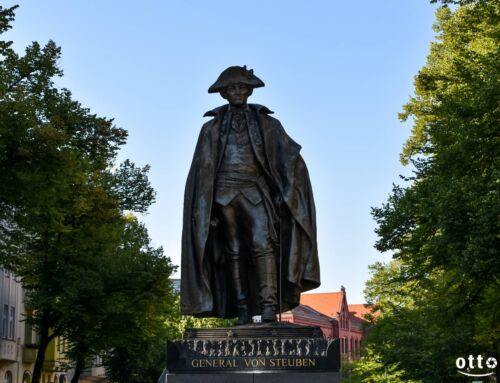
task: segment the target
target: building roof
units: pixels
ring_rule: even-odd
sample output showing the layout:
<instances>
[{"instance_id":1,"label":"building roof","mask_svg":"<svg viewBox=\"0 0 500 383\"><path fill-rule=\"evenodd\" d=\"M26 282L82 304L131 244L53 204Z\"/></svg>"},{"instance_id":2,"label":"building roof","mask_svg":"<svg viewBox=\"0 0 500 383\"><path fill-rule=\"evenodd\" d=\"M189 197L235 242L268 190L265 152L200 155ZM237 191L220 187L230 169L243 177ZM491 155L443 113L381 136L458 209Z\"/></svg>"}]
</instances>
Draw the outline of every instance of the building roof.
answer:
<instances>
[{"instance_id":1,"label":"building roof","mask_svg":"<svg viewBox=\"0 0 500 383\"><path fill-rule=\"evenodd\" d=\"M337 313L341 312L342 304L345 294L343 290L339 292L321 293L301 294L300 303L304 305L308 306L321 313L328 316L333 318L337 317Z\"/></svg>"},{"instance_id":2,"label":"building roof","mask_svg":"<svg viewBox=\"0 0 500 383\"><path fill-rule=\"evenodd\" d=\"M355 317L361 319L365 321L370 319L370 317L375 317L375 319L378 315L378 313L376 312L372 312L372 310L374 306L370 304L349 304L348 306L350 314Z\"/></svg>"},{"instance_id":3,"label":"building roof","mask_svg":"<svg viewBox=\"0 0 500 383\"><path fill-rule=\"evenodd\" d=\"M300 304L300 305L292 309L291 312L293 315L306 316L311 318L315 318L319 320L324 320L329 322L333 319L332 318L326 315L325 315L318 311L306 305Z\"/></svg>"}]
</instances>

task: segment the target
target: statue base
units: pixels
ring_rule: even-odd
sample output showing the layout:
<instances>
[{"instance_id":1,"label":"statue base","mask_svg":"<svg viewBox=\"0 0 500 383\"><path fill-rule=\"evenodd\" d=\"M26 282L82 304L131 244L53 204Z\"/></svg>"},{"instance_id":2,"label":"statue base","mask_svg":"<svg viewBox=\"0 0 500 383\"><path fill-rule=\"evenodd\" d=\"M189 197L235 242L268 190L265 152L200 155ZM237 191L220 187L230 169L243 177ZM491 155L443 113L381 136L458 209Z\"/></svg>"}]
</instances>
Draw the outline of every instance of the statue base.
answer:
<instances>
[{"instance_id":1,"label":"statue base","mask_svg":"<svg viewBox=\"0 0 500 383\"><path fill-rule=\"evenodd\" d=\"M248 383L335 383L340 383L340 372L293 372L271 373L246 373L194 374L169 374L164 372L158 382L159 383Z\"/></svg>"},{"instance_id":2,"label":"statue base","mask_svg":"<svg viewBox=\"0 0 500 383\"><path fill-rule=\"evenodd\" d=\"M339 381L340 359L339 339L325 339L319 327L302 326L283 322L281 323L257 324L221 328L201 329L187 329L181 341L167 342L167 352L166 369L158 383L205 382L268 382L283 382L290 383L310 381L315 378L315 383Z\"/></svg>"}]
</instances>

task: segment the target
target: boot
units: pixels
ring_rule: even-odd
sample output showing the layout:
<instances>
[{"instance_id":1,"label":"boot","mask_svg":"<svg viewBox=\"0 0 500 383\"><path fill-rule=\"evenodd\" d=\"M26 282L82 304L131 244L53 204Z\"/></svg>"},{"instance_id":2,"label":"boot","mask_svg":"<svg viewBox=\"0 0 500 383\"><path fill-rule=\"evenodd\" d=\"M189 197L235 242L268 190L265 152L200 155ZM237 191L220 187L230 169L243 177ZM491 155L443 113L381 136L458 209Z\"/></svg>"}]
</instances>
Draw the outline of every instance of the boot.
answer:
<instances>
[{"instance_id":1,"label":"boot","mask_svg":"<svg viewBox=\"0 0 500 383\"><path fill-rule=\"evenodd\" d=\"M241 262L239 256L232 255L229 262L230 268L230 274L232 285L233 290L235 295L237 314L238 318L235 325L241 325L251 323L251 318L248 310L246 293L244 292L243 285L241 279Z\"/></svg>"},{"instance_id":2,"label":"boot","mask_svg":"<svg viewBox=\"0 0 500 383\"><path fill-rule=\"evenodd\" d=\"M274 307L266 306L262 308L261 321L264 323L272 322L276 322L276 310Z\"/></svg>"},{"instance_id":3,"label":"boot","mask_svg":"<svg viewBox=\"0 0 500 383\"><path fill-rule=\"evenodd\" d=\"M276 322L276 309L278 305L277 298L277 279L276 264L274 256L272 253L266 253L256 257L255 259L259 292L259 301L261 308L261 318L262 322Z\"/></svg>"},{"instance_id":4,"label":"boot","mask_svg":"<svg viewBox=\"0 0 500 383\"><path fill-rule=\"evenodd\" d=\"M237 325L241 325L248 324L252 322L252 318L250 317L249 312L247 307L243 307L245 308L238 308L237 311L238 318L236 322L234 323Z\"/></svg>"}]
</instances>

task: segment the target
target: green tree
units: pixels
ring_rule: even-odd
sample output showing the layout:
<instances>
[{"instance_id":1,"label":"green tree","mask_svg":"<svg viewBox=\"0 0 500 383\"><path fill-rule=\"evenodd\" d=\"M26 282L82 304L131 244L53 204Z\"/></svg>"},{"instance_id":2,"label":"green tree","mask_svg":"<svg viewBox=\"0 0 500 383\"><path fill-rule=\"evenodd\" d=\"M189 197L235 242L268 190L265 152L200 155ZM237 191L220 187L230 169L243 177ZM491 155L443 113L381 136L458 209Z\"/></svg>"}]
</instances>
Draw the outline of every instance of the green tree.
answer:
<instances>
[{"instance_id":1,"label":"green tree","mask_svg":"<svg viewBox=\"0 0 500 383\"><path fill-rule=\"evenodd\" d=\"M174 268L168 258L164 257L162 248L152 248L146 228L130 215L122 237L119 251L99 265L102 269L102 285L99 289L99 299L93 298L95 309L92 313L88 312L85 301L81 303L81 307L86 310L89 321L81 321L75 317L75 323L80 323L86 326L69 337L75 340L74 335L79 335L78 342L73 342L72 351L93 350L89 353L81 352L81 358L87 355L102 354L109 378L114 382L133 383L156 381L164 368L165 344L168 332L164 322L176 312L175 297L169 277ZM113 257L117 257L121 261L117 263Z\"/></svg>"},{"instance_id":2,"label":"green tree","mask_svg":"<svg viewBox=\"0 0 500 383\"><path fill-rule=\"evenodd\" d=\"M341 380L344 383L419 383L421 382L414 380L409 380L405 377L405 373L401 369L398 364L383 364L380 355L378 354L370 348L365 348L363 357L360 360L352 362L343 366L344 374L349 376Z\"/></svg>"},{"instance_id":3,"label":"green tree","mask_svg":"<svg viewBox=\"0 0 500 383\"><path fill-rule=\"evenodd\" d=\"M398 363L408 378L419 379L425 382L456 382L464 378L456 373L454 363L457 357L472 354L499 355L500 271L499 237L500 196L500 153L498 149L500 133L500 5L497 1L479 0L454 2L461 5L452 10L445 6L437 9L436 41L432 43L427 63L415 78L415 94L405 106L400 119L413 119L413 132L403 148L401 162L413 165L413 176L406 178L405 186L395 186L387 203L373 211L379 237L375 247L379 250L393 252L395 260L391 265L374 265L374 275L367 287L369 297L378 303L383 313L374 329L371 344L383 363Z\"/></svg>"},{"instance_id":4,"label":"green tree","mask_svg":"<svg viewBox=\"0 0 500 383\"><path fill-rule=\"evenodd\" d=\"M114 171L116 154L126 140L127 132L114 126L112 120L96 116L72 99L71 93L54 85L54 77L63 75L57 64L61 51L52 41L42 47L36 42L27 47L24 55L20 56L11 47L11 42L0 41L0 234L0 264L16 273L23 283L33 315L26 319L38 330L40 340L32 381L39 383L46 347L56 336L64 336L72 345L70 354L75 360L77 373L91 354L130 346L138 342L147 343L152 339L162 339L159 326L173 301L169 277L172 271L170 261L163 257L162 250L150 248L146 228L124 215L124 211L145 212L154 199L155 194L147 178L148 167L140 168L127 160ZM6 9L0 7L0 34L9 29L14 16L15 7ZM149 365L149 360L137 355L136 365ZM129 328L119 326L128 322Z\"/></svg>"},{"instance_id":5,"label":"green tree","mask_svg":"<svg viewBox=\"0 0 500 383\"><path fill-rule=\"evenodd\" d=\"M234 325L234 320L211 318L196 318L192 316L185 316L180 314L180 298L178 294L171 299L175 302L171 304L163 303L163 309L161 307L162 302L158 302L158 306L152 307L153 309L163 311L163 323L156 322L153 328L145 326L140 317L132 323L122 322L123 328L111 329L119 334L123 331L128 331L130 337L136 341L113 345L112 351L104 355L107 366L108 375L111 381L119 383L139 383L155 381L160 376L165 364L165 339L176 340L181 339L186 328L207 328L229 326Z\"/></svg>"},{"instance_id":6,"label":"green tree","mask_svg":"<svg viewBox=\"0 0 500 383\"><path fill-rule=\"evenodd\" d=\"M168 339L172 340L181 339L187 328L206 328L225 327L234 326L235 322L235 319L207 318L198 318L193 316L181 314L180 305L180 297L178 294L175 299L175 303L174 305L175 309L165 322L168 333Z\"/></svg>"},{"instance_id":7,"label":"green tree","mask_svg":"<svg viewBox=\"0 0 500 383\"><path fill-rule=\"evenodd\" d=\"M372 277L367 283L365 294L368 302L377 302L378 317L367 338L368 359L362 358L361 365L374 358L406 380L416 380L424 382L452 382L467 381L463 375L458 374L455 365L456 358L463 355L477 354L477 348L473 341L475 326L470 321L470 313L463 314L464 307L458 304L454 298L455 290L450 288L450 281L446 273L437 271L418 281L408 276L409 267L397 259L387 264L377 263L371 267Z\"/></svg>"}]
</instances>

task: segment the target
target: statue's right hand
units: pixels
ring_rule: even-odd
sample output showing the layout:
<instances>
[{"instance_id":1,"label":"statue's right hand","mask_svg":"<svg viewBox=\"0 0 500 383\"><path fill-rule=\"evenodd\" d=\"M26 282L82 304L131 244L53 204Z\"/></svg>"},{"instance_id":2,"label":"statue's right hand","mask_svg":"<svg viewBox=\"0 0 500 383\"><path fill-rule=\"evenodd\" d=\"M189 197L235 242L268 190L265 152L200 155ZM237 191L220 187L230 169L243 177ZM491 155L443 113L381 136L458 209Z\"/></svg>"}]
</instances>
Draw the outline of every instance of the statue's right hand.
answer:
<instances>
[{"instance_id":1,"label":"statue's right hand","mask_svg":"<svg viewBox=\"0 0 500 383\"><path fill-rule=\"evenodd\" d=\"M218 225L219 221L217 217L212 217L210 221L210 226L212 227L216 227Z\"/></svg>"}]
</instances>

